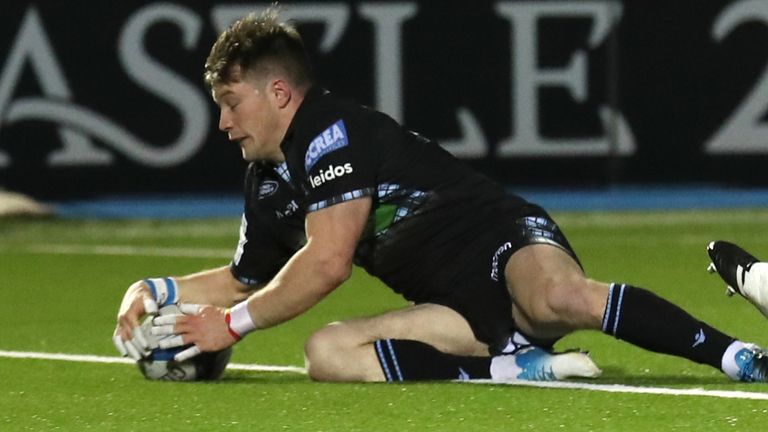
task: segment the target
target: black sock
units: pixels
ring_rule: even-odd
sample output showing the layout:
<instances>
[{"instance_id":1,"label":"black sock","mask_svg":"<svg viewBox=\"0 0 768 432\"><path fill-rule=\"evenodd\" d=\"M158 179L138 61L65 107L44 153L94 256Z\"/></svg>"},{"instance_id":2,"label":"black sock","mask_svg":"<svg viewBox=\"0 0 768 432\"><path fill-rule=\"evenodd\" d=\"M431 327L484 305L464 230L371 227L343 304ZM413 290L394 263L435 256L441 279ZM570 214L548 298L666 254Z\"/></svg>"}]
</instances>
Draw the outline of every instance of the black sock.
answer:
<instances>
[{"instance_id":1,"label":"black sock","mask_svg":"<svg viewBox=\"0 0 768 432\"><path fill-rule=\"evenodd\" d=\"M397 381L440 380L465 379L490 379L490 369L491 357L458 356L441 352L429 345L421 342L409 340L383 339L374 342L374 347L385 377L388 382Z\"/></svg>"},{"instance_id":2,"label":"black sock","mask_svg":"<svg viewBox=\"0 0 768 432\"><path fill-rule=\"evenodd\" d=\"M620 284L611 284L602 327L603 332L648 350L682 357L720 369L723 354L727 348L735 339L696 319L679 307L644 289Z\"/></svg>"}]
</instances>

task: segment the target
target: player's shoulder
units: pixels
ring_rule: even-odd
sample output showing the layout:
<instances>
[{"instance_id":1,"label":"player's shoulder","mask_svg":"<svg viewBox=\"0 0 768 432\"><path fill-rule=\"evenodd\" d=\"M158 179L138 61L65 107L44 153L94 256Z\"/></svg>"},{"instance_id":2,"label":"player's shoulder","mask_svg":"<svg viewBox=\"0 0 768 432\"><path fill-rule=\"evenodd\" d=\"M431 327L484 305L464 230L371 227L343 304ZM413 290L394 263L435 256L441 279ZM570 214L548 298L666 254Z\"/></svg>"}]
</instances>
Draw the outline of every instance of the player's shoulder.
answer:
<instances>
[{"instance_id":1,"label":"player's shoulder","mask_svg":"<svg viewBox=\"0 0 768 432\"><path fill-rule=\"evenodd\" d=\"M296 131L300 142L306 146L338 138L343 134L352 139L353 143L362 142L368 144L381 134L389 131L403 133L403 128L395 119L384 113L343 96L337 96L329 92L319 93L308 93L306 106L299 110L296 121Z\"/></svg>"},{"instance_id":2,"label":"player's shoulder","mask_svg":"<svg viewBox=\"0 0 768 432\"><path fill-rule=\"evenodd\" d=\"M282 145L282 149L292 171L301 166L305 172L321 158L333 152L346 148L358 142L366 141L367 127L362 119L366 114L366 110L360 105L353 102L336 97L329 92L319 87L313 87L306 95L289 128Z\"/></svg>"},{"instance_id":3,"label":"player's shoulder","mask_svg":"<svg viewBox=\"0 0 768 432\"><path fill-rule=\"evenodd\" d=\"M334 133L334 124L337 128L343 124L344 128L354 127L361 117L365 115L364 107L350 100L338 97L324 89L315 87L308 92L301 107L297 112L293 126L299 142L308 144L315 138L324 133Z\"/></svg>"}]
</instances>

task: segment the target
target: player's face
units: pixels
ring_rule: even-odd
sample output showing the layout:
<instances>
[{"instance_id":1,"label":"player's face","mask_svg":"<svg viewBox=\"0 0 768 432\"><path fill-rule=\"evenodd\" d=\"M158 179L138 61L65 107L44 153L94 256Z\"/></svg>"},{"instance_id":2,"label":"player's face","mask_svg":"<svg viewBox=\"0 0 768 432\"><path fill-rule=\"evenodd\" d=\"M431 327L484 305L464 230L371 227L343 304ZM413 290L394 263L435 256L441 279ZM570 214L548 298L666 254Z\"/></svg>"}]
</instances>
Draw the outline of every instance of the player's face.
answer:
<instances>
[{"instance_id":1,"label":"player's face","mask_svg":"<svg viewBox=\"0 0 768 432\"><path fill-rule=\"evenodd\" d=\"M285 131L281 130L277 106L266 90L257 84L247 81L240 81L216 86L213 91L215 99L221 110L219 123L219 127L222 131L227 132L229 140L239 144L242 152L243 158L247 161L261 160L282 161L283 157L280 145Z\"/></svg>"}]
</instances>

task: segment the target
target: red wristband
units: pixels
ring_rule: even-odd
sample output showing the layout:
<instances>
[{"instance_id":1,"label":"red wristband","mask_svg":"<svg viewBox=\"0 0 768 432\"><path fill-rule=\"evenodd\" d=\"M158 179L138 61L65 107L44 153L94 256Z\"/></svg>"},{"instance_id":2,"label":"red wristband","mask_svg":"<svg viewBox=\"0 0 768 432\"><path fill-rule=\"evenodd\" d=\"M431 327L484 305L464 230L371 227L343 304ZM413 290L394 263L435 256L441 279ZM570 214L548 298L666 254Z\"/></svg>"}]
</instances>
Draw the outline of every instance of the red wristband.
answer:
<instances>
[{"instance_id":1,"label":"red wristband","mask_svg":"<svg viewBox=\"0 0 768 432\"><path fill-rule=\"evenodd\" d=\"M225 313L225 323L226 321L228 331L233 338L237 341L241 340L243 338L239 334L232 329L231 324L231 314L230 309L227 309Z\"/></svg>"},{"instance_id":2,"label":"red wristband","mask_svg":"<svg viewBox=\"0 0 768 432\"><path fill-rule=\"evenodd\" d=\"M248 309L248 301L246 300L236 305L230 309L227 309L225 313L225 320L231 335L238 341L251 332L257 329Z\"/></svg>"}]
</instances>

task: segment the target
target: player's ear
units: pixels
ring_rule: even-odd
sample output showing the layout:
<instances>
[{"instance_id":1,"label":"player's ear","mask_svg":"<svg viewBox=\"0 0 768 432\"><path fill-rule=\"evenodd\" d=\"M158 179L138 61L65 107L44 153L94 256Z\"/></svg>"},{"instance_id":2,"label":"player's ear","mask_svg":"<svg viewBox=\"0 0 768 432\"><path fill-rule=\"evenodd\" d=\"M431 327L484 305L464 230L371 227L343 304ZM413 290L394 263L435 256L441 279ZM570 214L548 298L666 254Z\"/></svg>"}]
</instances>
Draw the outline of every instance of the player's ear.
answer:
<instances>
[{"instance_id":1,"label":"player's ear","mask_svg":"<svg viewBox=\"0 0 768 432\"><path fill-rule=\"evenodd\" d=\"M271 82L269 86L269 90L271 94L276 102L277 106L282 109L286 107L290 101L292 96L292 90L290 86L286 81L280 79L276 79Z\"/></svg>"}]
</instances>

